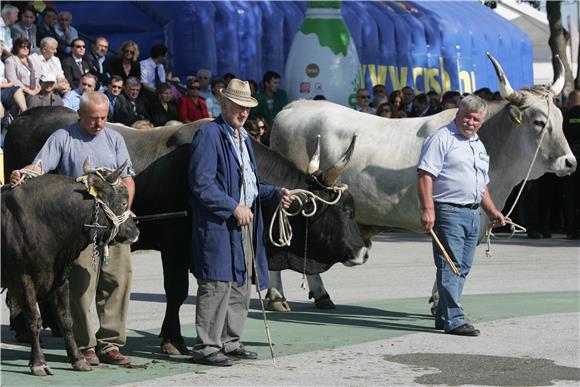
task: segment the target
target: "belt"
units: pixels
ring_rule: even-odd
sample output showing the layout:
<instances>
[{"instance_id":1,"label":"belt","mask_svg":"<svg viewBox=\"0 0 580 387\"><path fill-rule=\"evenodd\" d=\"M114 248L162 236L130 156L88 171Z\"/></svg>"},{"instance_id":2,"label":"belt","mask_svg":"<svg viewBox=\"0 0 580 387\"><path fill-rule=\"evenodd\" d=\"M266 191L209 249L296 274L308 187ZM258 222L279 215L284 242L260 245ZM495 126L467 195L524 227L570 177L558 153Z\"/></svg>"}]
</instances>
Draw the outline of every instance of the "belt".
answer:
<instances>
[{"instance_id":1,"label":"belt","mask_svg":"<svg viewBox=\"0 0 580 387\"><path fill-rule=\"evenodd\" d=\"M479 208L480 204L478 203L460 204L451 203L441 202L437 202L437 204L449 205L450 206L461 208L468 208L474 210Z\"/></svg>"}]
</instances>

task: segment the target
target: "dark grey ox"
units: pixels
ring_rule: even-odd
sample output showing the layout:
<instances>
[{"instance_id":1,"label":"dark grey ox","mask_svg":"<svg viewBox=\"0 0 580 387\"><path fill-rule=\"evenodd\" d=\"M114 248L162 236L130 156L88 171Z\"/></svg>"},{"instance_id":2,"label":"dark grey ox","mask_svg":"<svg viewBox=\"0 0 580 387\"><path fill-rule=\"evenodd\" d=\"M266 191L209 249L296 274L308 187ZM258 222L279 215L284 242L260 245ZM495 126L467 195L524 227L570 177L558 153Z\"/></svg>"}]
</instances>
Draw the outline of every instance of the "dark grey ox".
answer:
<instances>
[{"instance_id":1,"label":"dark grey ox","mask_svg":"<svg viewBox=\"0 0 580 387\"><path fill-rule=\"evenodd\" d=\"M102 244L109 240L114 226L101 205L97 211L98 222L103 228L85 226L95 223L95 199L87 192L90 187L98 198L117 215L123 214L127 209L128 192L125 186L117 181L123 167L111 173L103 171L100 175L85 169L87 180L86 185L69 177L48 174L27 181L13 189L3 189L1 196L1 247L2 263L1 286L8 289L8 302L21 309L32 335L30 366L33 375L43 376L52 373L44 357L40 344L41 316L36 307L37 302L48 301L56 313L56 318L63 334L68 357L75 370L86 371L92 369L79 351L72 333L72 320L70 312L68 275L73 262L90 243ZM134 221L130 218L120 225L113 241L123 243L131 243L137 240L139 234Z\"/></svg>"},{"instance_id":2,"label":"dark grey ox","mask_svg":"<svg viewBox=\"0 0 580 387\"><path fill-rule=\"evenodd\" d=\"M271 135L271 146L294 162L302 170L306 170L314 148L310 142L320 133L322 150L321 166L328 165L346 145L353 133L359 133L357 148L346 171L342 176L342 181L348 184L356 204L358 222L365 239L386 229L396 228L420 233L424 232L420 219L420 205L417 195L416 169L422 144L425 138L454 119L458 109L447 110L430 117L401 119L387 119L355 111L329 102L319 101L298 101L290 104L276 116ZM536 179L547 172L563 176L574 172L577 163L562 131L563 115L551 99L560 94L564 84L564 73L561 61L556 81L551 86L517 90L512 89L499 63L490 56L498 76L502 101L490 102L485 120L478 133L491 157L489 190L492 198L498 208L502 208L514 186L523 180L532 161L535 149L540 146L539 154L529 179ZM326 293L320 276L308 276L309 286L316 299ZM482 217L485 227L488 221L486 217ZM544 138L539 146L542 133Z\"/></svg>"},{"instance_id":3,"label":"dark grey ox","mask_svg":"<svg viewBox=\"0 0 580 387\"><path fill-rule=\"evenodd\" d=\"M138 130L115 124L109 125L124 136L137 175L135 179L136 193L132 209L139 216L188 210L189 193L187 173L191 139L198 127L209 120L187 125ZM135 250L144 249L160 250L162 256L164 283L167 300L166 312L160 335L163 339L162 351L173 354L187 352L180 329L179 310L188 293L191 231L191 218L184 217L153 222L143 222L139 224L141 234L138 242L131 247ZM319 211L309 222L308 249L317 260L307 260L306 273L318 273L327 269L335 263L353 264L366 259L367 251L355 221L354 202L347 190L335 206L319 205ZM6 173L30 162L52 132L78 120L77 114L65 108L37 108L26 112L16 120L10 128L5 143ZM349 159L337 157L341 162L332 165L324 171L315 172L316 178L298 170L290 161L254 141L253 145L260 174L263 181L291 189L300 188L307 189L328 200L333 199L336 194L320 185L333 186ZM303 217L293 217L291 221L296 239L289 248L279 249L269 246L269 264L279 270L287 268L299 271L303 270L305 224Z\"/></svg>"}]
</instances>

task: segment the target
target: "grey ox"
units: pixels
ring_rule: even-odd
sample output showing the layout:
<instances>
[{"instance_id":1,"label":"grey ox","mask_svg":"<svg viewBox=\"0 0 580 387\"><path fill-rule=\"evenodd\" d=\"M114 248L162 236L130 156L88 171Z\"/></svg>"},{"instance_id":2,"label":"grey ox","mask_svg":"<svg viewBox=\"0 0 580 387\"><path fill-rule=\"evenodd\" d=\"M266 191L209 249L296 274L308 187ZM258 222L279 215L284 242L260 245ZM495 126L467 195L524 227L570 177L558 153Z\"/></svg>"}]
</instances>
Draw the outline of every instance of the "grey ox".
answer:
<instances>
[{"instance_id":1,"label":"grey ox","mask_svg":"<svg viewBox=\"0 0 580 387\"><path fill-rule=\"evenodd\" d=\"M419 233L424 232L420 219L420 205L417 195L416 169L424 139L438 129L454 119L457 109L447 110L433 116L403 119L388 119L360 112L325 101L297 101L286 106L276 117L271 134L271 147L284 155L305 171L314 152L314 137L321 135L321 168L329 166L347 146L354 133L358 133L357 147L353 154L348 168L342 175L341 180L348 185L357 209L356 218L365 240L387 228L397 228ZM502 208L513 188L524 179L544 130L538 156L529 178L536 179L548 171L562 177L575 171L577 163L565 138L562 130L563 116L551 99L561 93L564 83L564 70L561 61L556 81L550 87L538 87L513 91L499 63L488 53L496 71L503 100L490 102L484 123L478 132L491 158L489 191L496 206ZM319 275L307 277L314 300L329 298ZM277 285L282 294L280 273L271 273L271 286ZM483 231L488 221L486 217L482 217Z\"/></svg>"}]
</instances>

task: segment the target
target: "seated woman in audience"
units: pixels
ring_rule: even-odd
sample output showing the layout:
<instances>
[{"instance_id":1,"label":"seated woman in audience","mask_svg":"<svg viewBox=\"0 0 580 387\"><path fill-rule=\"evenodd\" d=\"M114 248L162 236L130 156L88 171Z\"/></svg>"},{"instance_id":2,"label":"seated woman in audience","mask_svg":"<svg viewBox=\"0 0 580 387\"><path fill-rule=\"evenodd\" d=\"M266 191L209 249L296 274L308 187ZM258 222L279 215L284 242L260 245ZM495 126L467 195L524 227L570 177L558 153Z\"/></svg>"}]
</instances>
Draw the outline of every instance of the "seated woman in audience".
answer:
<instances>
[{"instance_id":1,"label":"seated woman in audience","mask_svg":"<svg viewBox=\"0 0 580 387\"><path fill-rule=\"evenodd\" d=\"M21 88L8 81L5 77L5 69L4 62L0 61L0 99L5 111L3 119L2 126L8 125L11 121L13 116L10 112L13 110L13 106L16 105L19 111L14 113L19 113L27 110L27 106L24 94ZM4 43L0 39L0 52L4 50Z\"/></svg>"},{"instance_id":2,"label":"seated woman in audience","mask_svg":"<svg viewBox=\"0 0 580 387\"><path fill-rule=\"evenodd\" d=\"M378 107L377 110L376 115L379 116L386 118L394 118L392 114L392 109L390 103L386 102L382 102Z\"/></svg>"},{"instance_id":3,"label":"seated woman in audience","mask_svg":"<svg viewBox=\"0 0 580 387\"><path fill-rule=\"evenodd\" d=\"M198 80L189 80L187 86L187 95L181 98L178 104L178 111L180 120L185 123L192 122L204 118L209 118L209 116L205 102L200 96L199 98L200 84Z\"/></svg>"},{"instance_id":4,"label":"seated woman in audience","mask_svg":"<svg viewBox=\"0 0 580 387\"><path fill-rule=\"evenodd\" d=\"M114 75L119 75L125 82L128 77L136 77L137 79L141 79L141 70L139 60L139 47L134 41L128 40L123 43L119 50L120 54L120 57L112 61L111 68Z\"/></svg>"},{"instance_id":5,"label":"seated woman in audience","mask_svg":"<svg viewBox=\"0 0 580 387\"><path fill-rule=\"evenodd\" d=\"M165 125L168 121L175 120L179 120L177 108L174 102L174 96L170 85L166 83L161 83L157 89L157 98L154 102L150 112L151 120L155 127Z\"/></svg>"},{"instance_id":6,"label":"seated woman in audience","mask_svg":"<svg viewBox=\"0 0 580 387\"><path fill-rule=\"evenodd\" d=\"M5 62L5 78L14 85L20 87L25 94L29 96L35 96L40 90L40 85L37 84L33 67L29 59L30 48L31 46L30 42L27 38L21 37L15 40L13 45L12 52L13 55L7 58Z\"/></svg>"},{"instance_id":7,"label":"seated woman in audience","mask_svg":"<svg viewBox=\"0 0 580 387\"><path fill-rule=\"evenodd\" d=\"M392 118L403 118L407 117L407 116L404 110L403 101L404 101L403 92L400 90L394 90L389 96L389 103L391 104L392 114Z\"/></svg>"},{"instance_id":8,"label":"seated woman in audience","mask_svg":"<svg viewBox=\"0 0 580 387\"><path fill-rule=\"evenodd\" d=\"M267 131L267 127L266 120L262 117L252 120L247 120L244 126L250 136L251 136L257 141L263 143L263 136Z\"/></svg>"}]
</instances>

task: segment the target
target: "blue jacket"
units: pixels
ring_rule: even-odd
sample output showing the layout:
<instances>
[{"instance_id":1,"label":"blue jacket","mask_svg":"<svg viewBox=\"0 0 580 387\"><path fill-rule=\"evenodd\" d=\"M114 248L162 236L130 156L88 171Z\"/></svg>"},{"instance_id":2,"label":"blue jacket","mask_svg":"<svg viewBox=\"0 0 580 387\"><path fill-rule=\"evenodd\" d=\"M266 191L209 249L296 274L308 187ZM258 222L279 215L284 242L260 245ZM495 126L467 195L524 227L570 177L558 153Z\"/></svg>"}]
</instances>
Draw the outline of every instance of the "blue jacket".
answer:
<instances>
[{"instance_id":1,"label":"blue jacket","mask_svg":"<svg viewBox=\"0 0 580 387\"><path fill-rule=\"evenodd\" d=\"M192 142L189 169L189 184L192 195L191 203L193 224L192 231L192 246L191 271L198 280L236 281L239 287L244 284L246 275L245 262L241 238L242 234L233 213L239 202L242 183L240 167L231 142L227 136L227 125L220 115L217 119L200 128L195 135ZM254 215L254 238L253 242L261 290L269 286L268 268L264 245L263 232L264 227L261 210L262 205L273 206L277 205L281 197L279 190L273 186L259 183L259 195L253 204L252 211ZM248 137L244 142L250 154L252 168L259 182L259 177L251 141Z\"/></svg>"}]
</instances>

